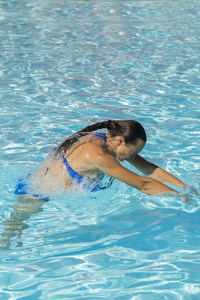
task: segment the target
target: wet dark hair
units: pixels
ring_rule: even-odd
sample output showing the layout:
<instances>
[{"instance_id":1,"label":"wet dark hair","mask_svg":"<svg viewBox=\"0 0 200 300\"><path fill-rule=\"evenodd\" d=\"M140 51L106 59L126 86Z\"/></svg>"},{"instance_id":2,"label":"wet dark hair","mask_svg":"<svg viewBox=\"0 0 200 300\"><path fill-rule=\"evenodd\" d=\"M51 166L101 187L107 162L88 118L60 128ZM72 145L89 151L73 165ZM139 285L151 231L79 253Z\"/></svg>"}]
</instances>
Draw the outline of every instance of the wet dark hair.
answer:
<instances>
[{"instance_id":1,"label":"wet dark hair","mask_svg":"<svg viewBox=\"0 0 200 300\"><path fill-rule=\"evenodd\" d=\"M88 126L74 134L68 138L61 144L56 148L54 149L58 152L61 151L65 151L71 147L78 139L86 135L90 132L92 132L101 129L107 129L109 134L113 137L120 136L124 137L125 143L128 144L135 144L137 139L141 139L145 142L147 141L147 137L145 131L143 127L139 122L132 120L124 120L120 121L112 120L107 120L109 121L99 122Z\"/></svg>"}]
</instances>

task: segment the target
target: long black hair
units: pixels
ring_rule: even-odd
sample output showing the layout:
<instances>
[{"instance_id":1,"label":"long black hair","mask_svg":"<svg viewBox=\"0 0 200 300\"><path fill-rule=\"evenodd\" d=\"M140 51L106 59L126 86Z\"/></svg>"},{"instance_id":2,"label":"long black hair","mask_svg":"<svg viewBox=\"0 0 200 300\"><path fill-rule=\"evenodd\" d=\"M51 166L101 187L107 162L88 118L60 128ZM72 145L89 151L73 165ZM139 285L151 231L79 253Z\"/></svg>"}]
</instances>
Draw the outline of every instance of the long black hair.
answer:
<instances>
[{"instance_id":1,"label":"long black hair","mask_svg":"<svg viewBox=\"0 0 200 300\"><path fill-rule=\"evenodd\" d=\"M86 135L87 135L87 133L95 131L101 129L107 129L109 134L113 137L120 136L124 137L125 143L128 144L135 144L137 139L139 138L143 140L145 142L147 141L147 137L145 131L143 127L139 122L132 120L124 120L120 121L112 120L107 120L109 121L99 122L88 126L74 134L68 138L62 143L57 147L54 149L58 152L62 151L66 151L68 149L80 138Z\"/></svg>"}]
</instances>

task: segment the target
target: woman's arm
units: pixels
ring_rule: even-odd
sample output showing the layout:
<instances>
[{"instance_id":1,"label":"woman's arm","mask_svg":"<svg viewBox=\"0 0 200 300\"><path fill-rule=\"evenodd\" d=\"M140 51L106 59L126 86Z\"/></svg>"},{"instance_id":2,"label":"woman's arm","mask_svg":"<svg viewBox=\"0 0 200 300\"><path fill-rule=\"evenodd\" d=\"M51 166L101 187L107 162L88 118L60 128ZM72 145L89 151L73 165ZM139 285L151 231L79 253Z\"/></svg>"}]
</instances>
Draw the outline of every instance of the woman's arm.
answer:
<instances>
[{"instance_id":1,"label":"woman's arm","mask_svg":"<svg viewBox=\"0 0 200 300\"><path fill-rule=\"evenodd\" d=\"M93 165L100 170L105 173L137 189L146 194L151 195L157 194L160 193L168 193L166 194L174 193L178 194L178 192L155 179L146 177L140 176L124 167L112 156L108 154L103 154L105 155L96 155L92 158L93 162Z\"/></svg>"},{"instance_id":2,"label":"woman's arm","mask_svg":"<svg viewBox=\"0 0 200 300\"><path fill-rule=\"evenodd\" d=\"M163 183L176 185L181 187L185 187L187 185L185 184L177 178L171 174L159 167L154 164L151 163L146 160L139 155L136 155L135 159L128 159L127 161L130 163L140 171L147 176L156 180Z\"/></svg>"},{"instance_id":3,"label":"woman's arm","mask_svg":"<svg viewBox=\"0 0 200 300\"><path fill-rule=\"evenodd\" d=\"M187 188L182 190L181 196L181 200L185 203L195 205L193 206L198 206L198 201L199 195L196 189L192 187L188 186L180 180L171 174L157 166L156 165L149 162L143 158L139 155L136 155L135 159L132 159L126 160L130 163L144 174L151 178L163 183L164 184L169 184L176 185L182 188Z\"/></svg>"}]
</instances>

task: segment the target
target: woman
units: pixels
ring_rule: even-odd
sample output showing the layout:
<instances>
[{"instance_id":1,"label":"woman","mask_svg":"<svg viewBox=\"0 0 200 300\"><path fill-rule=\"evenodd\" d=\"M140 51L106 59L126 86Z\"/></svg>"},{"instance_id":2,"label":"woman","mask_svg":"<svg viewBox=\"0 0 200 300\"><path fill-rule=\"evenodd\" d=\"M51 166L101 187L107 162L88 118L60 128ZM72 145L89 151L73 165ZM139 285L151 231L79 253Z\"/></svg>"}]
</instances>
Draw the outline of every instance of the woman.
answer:
<instances>
[{"instance_id":1,"label":"woman","mask_svg":"<svg viewBox=\"0 0 200 300\"><path fill-rule=\"evenodd\" d=\"M109 121L101 122L87 127L69 137L59 144L47 157L42 165L36 173L20 180L16 189L15 193L22 196L15 203L10 219L1 224L8 225L0 237L0 249L9 249L11 244L11 238L15 236L21 237L22 231L29 226L24 222L33 214L42 210L42 204L50 199L44 195L59 189L65 190L69 187L88 190L93 192L107 188L112 184L113 177L137 189L146 194L151 195L160 193L169 194L178 194L177 191L167 186L166 184L176 185L180 187L187 186L177 178L155 165L142 158L138 153L142 151L146 143L147 139L145 131L141 124L135 121ZM140 176L122 166L119 162L125 160L135 167L148 177ZM182 200L191 204L191 198L186 195ZM189 192L199 195L194 189L190 188ZM109 178L107 184L104 179L106 173ZM107 129L107 133L99 132L100 129ZM16 246L23 246L20 240Z\"/></svg>"},{"instance_id":2,"label":"woman","mask_svg":"<svg viewBox=\"0 0 200 300\"><path fill-rule=\"evenodd\" d=\"M186 186L182 181L155 165L142 158L139 154L145 146L147 139L145 131L141 124L133 120L123 121L110 121L100 122L87 127L67 138L58 145L47 157L43 164L34 175L30 176L34 191L40 191L32 196L38 197L46 191L53 192L59 189L65 190L70 187L81 189L86 189L93 192L104 189L110 186L114 178L127 184L137 189L145 194L152 195L160 193L170 194L173 193L178 194L177 191L167 186L166 184L176 185L182 188ZM145 176L140 176L121 165L120 162L125 160L142 172ZM23 183L16 190L16 194L28 194L27 187ZM106 184L104 177L105 173L110 177ZM107 133L98 132L102 129L107 129Z\"/></svg>"}]
</instances>

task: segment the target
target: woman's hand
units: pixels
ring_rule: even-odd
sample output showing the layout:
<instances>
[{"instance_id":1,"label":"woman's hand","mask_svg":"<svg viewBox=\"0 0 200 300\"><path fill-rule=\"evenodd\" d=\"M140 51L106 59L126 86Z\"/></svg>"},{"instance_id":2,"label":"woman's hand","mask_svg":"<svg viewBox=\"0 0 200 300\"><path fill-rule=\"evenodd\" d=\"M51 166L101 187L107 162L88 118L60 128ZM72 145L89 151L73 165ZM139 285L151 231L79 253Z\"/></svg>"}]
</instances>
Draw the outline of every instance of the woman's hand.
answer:
<instances>
[{"instance_id":1,"label":"woman's hand","mask_svg":"<svg viewBox=\"0 0 200 300\"><path fill-rule=\"evenodd\" d=\"M183 189L183 194L181 196L181 200L185 203L189 205L194 205L192 206L198 207L199 201L199 195L198 191L194 188L190 186L185 186Z\"/></svg>"}]
</instances>

